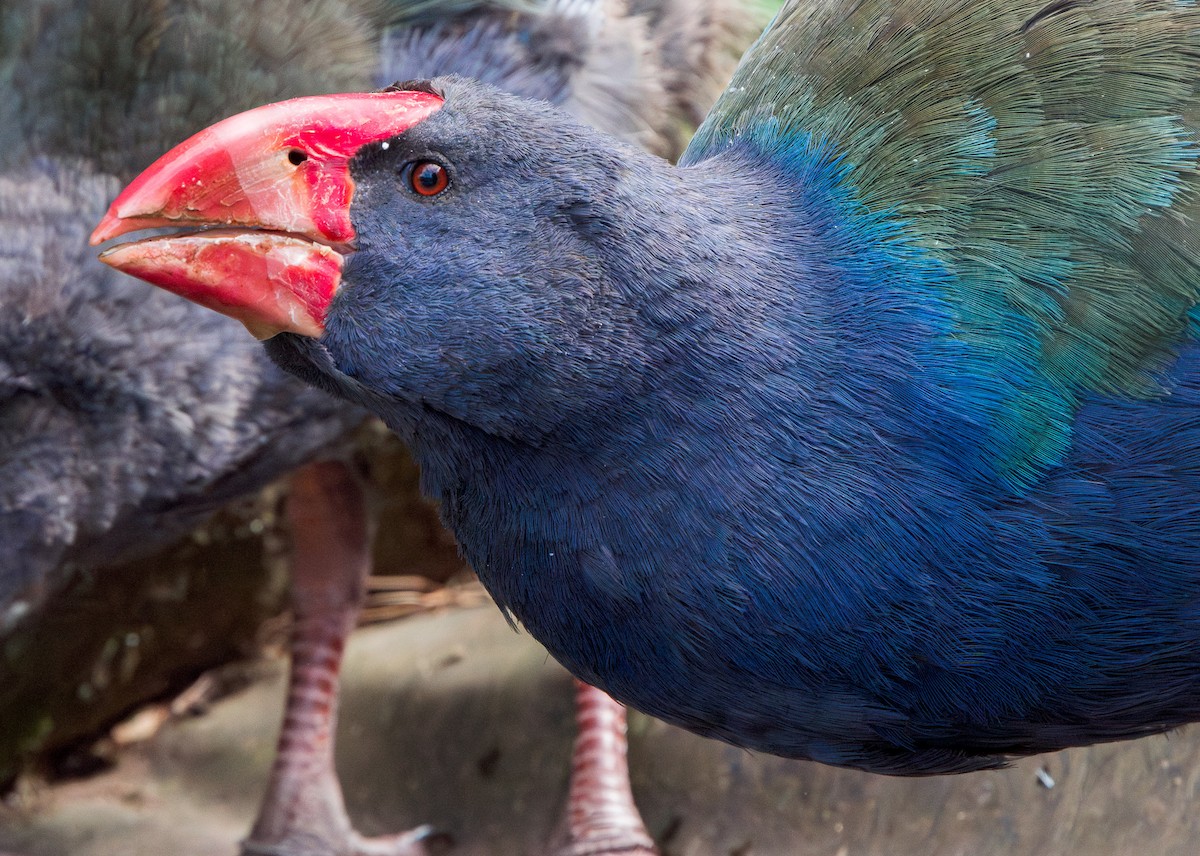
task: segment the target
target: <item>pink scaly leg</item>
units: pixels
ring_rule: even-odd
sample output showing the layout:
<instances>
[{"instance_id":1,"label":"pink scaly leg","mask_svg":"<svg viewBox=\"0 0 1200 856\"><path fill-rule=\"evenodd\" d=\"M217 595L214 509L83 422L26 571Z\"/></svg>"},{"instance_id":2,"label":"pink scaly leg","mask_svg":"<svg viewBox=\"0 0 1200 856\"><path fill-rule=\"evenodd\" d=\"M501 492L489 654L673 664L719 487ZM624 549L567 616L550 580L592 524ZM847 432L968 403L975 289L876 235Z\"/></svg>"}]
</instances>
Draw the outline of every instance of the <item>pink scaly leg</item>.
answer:
<instances>
[{"instance_id":1,"label":"pink scaly leg","mask_svg":"<svg viewBox=\"0 0 1200 856\"><path fill-rule=\"evenodd\" d=\"M602 691L576 680L576 714L578 731L574 746L566 822L569 843L555 851L555 856L658 856L658 851L647 831L633 800L628 770L625 708Z\"/></svg>"},{"instance_id":2,"label":"pink scaly leg","mask_svg":"<svg viewBox=\"0 0 1200 856\"><path fill-rule=\"evenodd\" d=\"M287 507L292 539L291 564L294 623L289 691L275 760L260 813L248 838L242 844L242 856L430 856L437 842L424 827L399 835L367 838L356 832L349 821L334 766L333 748L339 689L339 674L345 641L354 627L361 606L370 560L370 540L364 494L352 471L339 462L324 462L306 466L293 476Z\"/></svg>"}]
</instances>

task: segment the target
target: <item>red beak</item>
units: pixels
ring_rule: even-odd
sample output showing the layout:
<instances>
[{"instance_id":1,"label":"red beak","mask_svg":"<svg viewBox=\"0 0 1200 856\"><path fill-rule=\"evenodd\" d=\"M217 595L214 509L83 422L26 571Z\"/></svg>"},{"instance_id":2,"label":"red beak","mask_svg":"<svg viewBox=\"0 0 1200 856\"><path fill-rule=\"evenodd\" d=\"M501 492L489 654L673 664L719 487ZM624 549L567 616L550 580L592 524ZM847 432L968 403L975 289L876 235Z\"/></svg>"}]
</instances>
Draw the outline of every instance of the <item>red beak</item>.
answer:
<instances>
[{"instance_id":1,"label":"red beak","mask_svg":"<svg viewBox=\"0 0 1200 856\"><path fill-rule=\"evenodd\" d=\"M342 253L351 250L355 237L349 211L354 189L348 161L365 145L401 134L443 106L441 97L420 90L306 97L260 107L219 122L170 150L140 175L118 196L90 238L93 245L144 228L171 226L198 229L215 226L233 227L144 240L111 248L100 256L105 263L242 321L260 339L285 330L315 337L323 332L325 315L341 281Z\"/></svg>"}]
</instances>

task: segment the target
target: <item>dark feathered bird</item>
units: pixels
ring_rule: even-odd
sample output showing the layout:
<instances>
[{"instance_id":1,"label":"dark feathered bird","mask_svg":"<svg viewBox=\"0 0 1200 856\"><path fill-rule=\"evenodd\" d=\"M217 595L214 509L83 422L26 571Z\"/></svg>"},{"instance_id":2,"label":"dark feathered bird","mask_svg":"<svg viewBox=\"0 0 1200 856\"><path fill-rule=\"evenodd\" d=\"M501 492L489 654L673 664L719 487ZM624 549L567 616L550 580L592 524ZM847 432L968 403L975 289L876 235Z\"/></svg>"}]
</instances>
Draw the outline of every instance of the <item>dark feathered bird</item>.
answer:
<instances>
[{"instance_id":1,"label":"dark feathered bird","mask_svg":"<svg viewBox=\"0 0 1200 856\"><path fill-rule=\"evenodd\" d=\"M222 504L252 491L311 457L361 419L321 394L308 393L277 370L230 325L152 298L130 278L107 274L81 249L90 212L102 211L112 189L147 163L153 150L221 114L230 89L243 104L287 93L368 83L373 65L370 31L363 20L345 16L344 3L320 2L290 16L292 65L279 73L280 55L255 42L236 50L257 19L241 4L219 3L187 10L156 4L45 2L30 8L5 7L3 74L9 94L0 108L0 285L0 416L4 421L0 451L0 608L9 621L28 612L74 572L98 567L174 539ZM294 38L306 26L322 29L343 60L328 64L320 41ZM270 444L281 433L295 438L295 444ZM202 35L207 47L198 53L191 44Z\"/></svg>"},{"instance_id":2,"label":"dark feathered bird","mask_svg":"<svg viewBox=\"0 0 1200 856\"><path fill-rule=\"evenodd\" d=\"M320 451L362 418L323 395L305 392L238 341L240 330L151 297L129 277L107 275L79 245L86 240L87 212L98 213L118 182L83 163L45 159L0 174L0 427L0 590L5 628L36 614L44 598L79 573L136 556L176 538L231 499L247 495ZM295 439L280 448L265 441L281 434ZM297 418L295 407L303 406L313 418Z\"/></svg>"},{"instance_id":3,"label":"dark feathered bird","mask_svg":"<svg viewBox=\"0 0 1200 856\"><path fill-rule=\"evenodd\" d=\"M336 449L365 414L284 375L231 321L159 294L96 263L86 250L86 232L118 185L169 144L228 111L288 95L368 86L397 74L481 73L510 90L554 101L635 141L662 147L690 105L716 88L700 82L684 92L664 70L664 46L687 27L710 47L697 53L698 69L715 62L738 30L716 2L691 18L669 1L655 7L656 16L630 16L619 3L455 4L317 2L208 3L44 0L27 9L5 8L0 76L13 96L0 105L0 300L0 614L8 624L33 619L45 596L73 578L171 541L226 502ZM296 855L317 848L391 847L390 853L417 852L411 839L363 842L348 827L329 752L339 649L356 613L366 567L366 524L359 489L341 464L312 466L296 481L293 517L306 522L296 533L297 623L293 689L270 796L247 849L268 846ZM326 838L320 845L299 840L303 834Z\"/></svg>"},{"instance_id":4,"label":"dark feathered bird","mask_svg":"<svg viewBox=\"0 0 1200 856\"><path fill-rule=\"evenodd\" d=\"M898 775L955 772L994 766L1014 755L1154 733L1200 718L1200 402L1197 93L1200 9L1187 2L791 2L784 5L674 169L543 106L453 78L385 96L355 119L406 107L398 122L381 121L343 158L311 157L305 169L348 191L340 204L315 206L281 159L276 173L296 219L244 216L165 179L198 151L266 158L249 129L281 129L294 141L345 102L323 98L247 114L168 156L116 201L99 233L108 238L146 218L181 212L177 227L213 222L290 230L278 240L302 256L336 241L341 270L267 348L291 372L377 412L409 443L467 556L495 597L576 674L635 706L704 734L775 753ZM115 265L238 301L211 281L205 253L230 239L209 233L135 244L110 254ZM258 278L256 295L296 305L282 278ZM231 313L270 323L243 301Z\"/></svg>"},{"instance_id":5,"label":"dark feathered bird","mask_svg":"<svg viewBox=\"0 0 1200 856\"><path fill-rule=\"evenodd\" d=\"M153 151L210 121L235 100L245 104L289 94L371 85L378 60L375 29L343 2L165 3L47 0L28 7L4 6L6 92L0 119L0 413L0 599L5 631L37 625L46 598L84 575L96 575L103 585L105 567L168 545L229 501L259 491L264 485L337 446L364 415L321 394L313 395L262 358L261 349L245 347L236 325L212 324L202 312L185 311L151 298L131 278L109 275L82 251L90 214L101 211L112 189L147 163Z\"/></svg>"}]
</instances>

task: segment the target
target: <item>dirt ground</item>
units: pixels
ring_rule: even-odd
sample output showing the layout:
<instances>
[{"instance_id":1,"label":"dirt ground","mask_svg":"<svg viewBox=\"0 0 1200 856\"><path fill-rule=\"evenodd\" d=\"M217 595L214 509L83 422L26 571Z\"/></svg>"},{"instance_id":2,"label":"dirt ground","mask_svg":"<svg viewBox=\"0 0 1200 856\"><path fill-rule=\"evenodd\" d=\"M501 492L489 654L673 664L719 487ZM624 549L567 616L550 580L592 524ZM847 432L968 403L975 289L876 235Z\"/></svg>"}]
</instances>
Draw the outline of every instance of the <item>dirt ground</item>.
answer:
<instances>
[{"instance_id":1,"label":"dirt ground","mask_svg":"<svg viewBox=\"0 0 1200 856\"><path fill-rule=\"evenodd\" d=\"M1029 759L1001 772L916 780L891 779L751 754L634 715L630 729L635 792L651 831L669 856L1077 856L1195 854L1200 848L1200 812L1196 812L1200 762L1200 730ZM349 649L338 759L350 810L363 832L384 832L428 822L455 835L458 856L536 856L554 833L565 790L571 734L571 692L568 677L529 636L512 632L493 606L422 616L359 631ZM47 788L0 812L0 850L23 856L233 856L256 808L271 756L283 691L281 663L270 663L248 688L218 702L204 715L172 722L149 741L123 752L115 770Z\"/></svg>"}]
</instances>

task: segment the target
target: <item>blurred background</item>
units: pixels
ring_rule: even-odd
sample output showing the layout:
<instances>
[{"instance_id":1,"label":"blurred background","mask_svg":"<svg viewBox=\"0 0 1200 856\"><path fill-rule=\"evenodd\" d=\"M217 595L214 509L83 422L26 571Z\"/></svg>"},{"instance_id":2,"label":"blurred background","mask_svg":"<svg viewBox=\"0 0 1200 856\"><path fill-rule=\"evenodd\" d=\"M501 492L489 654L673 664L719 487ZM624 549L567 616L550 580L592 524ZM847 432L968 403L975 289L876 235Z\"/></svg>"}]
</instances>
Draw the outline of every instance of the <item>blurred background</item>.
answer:
<instances>
[{"instance_id":1,"label":"blurred background","mask_svg":"<svg viewBox=\"0 0 1200 856\"><path fill-rule=\"evenodd\" d=\"M531 639L510 629L460 560L403 449L378 424L279 377L241 327L111 272L98 263L85 238L118 188L172 144L231 112L296 95L379 87L396 80L458 72L559 104L585 120L668 158L675 158L776 4L751 0L445 0L4 0L0 9L0 401L0 849L25 854L234 854L261 798L283 704L290 535L282 512L289 472L313 460L342 460L365 483L375 537L367 601L346 665L338 760L352 818L367 833L427 823L451 831L462 854L538 854L552 836L565 793L571 735L570 680ZM650 830L666 854L936 854L1193 852L1200 749L1191 732L1028 760L1003 773L915 781L893 780L748 754L634 715L631 728L634 789Z\"/></svg>"}]
</instances>

